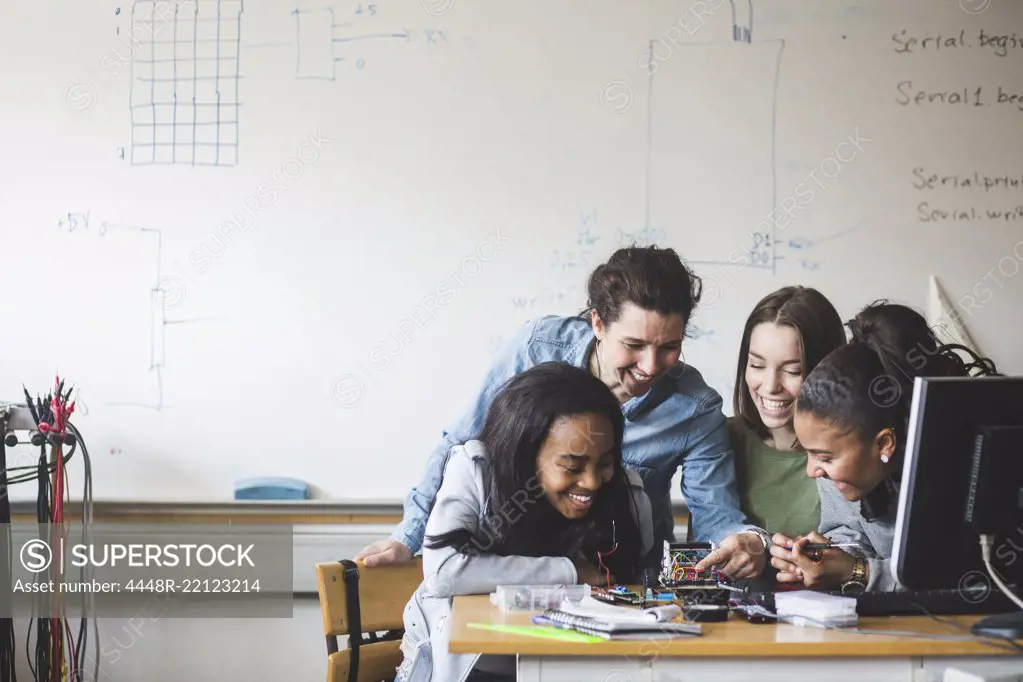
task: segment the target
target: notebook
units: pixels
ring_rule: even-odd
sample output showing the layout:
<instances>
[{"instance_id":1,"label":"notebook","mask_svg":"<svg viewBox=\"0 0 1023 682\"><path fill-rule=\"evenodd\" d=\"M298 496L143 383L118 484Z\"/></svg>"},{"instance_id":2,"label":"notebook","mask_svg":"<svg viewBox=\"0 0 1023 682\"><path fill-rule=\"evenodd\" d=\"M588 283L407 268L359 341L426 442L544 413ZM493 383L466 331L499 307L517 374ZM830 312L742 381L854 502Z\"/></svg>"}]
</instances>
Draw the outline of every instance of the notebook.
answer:
<instances>
[{"instance_id":1,"label":"notebook","mask_svg":"<svg viewBox=\"0 0 1023 682\"><path fill-rule=\"evenodd\" d=\"M663 606L644 610L605 604L591 598L587 598L577 603L564 603L560 609L550 609L544 612L544 618L561 627L567 627L581 633L600 637L604 639L660 639L703 634L700 624L670 622L672 618L681 615L681 609L676 605Z\"/></svg>"},{"instance_id":2,"label":"notebook","mask_svg":"<svg viewBox=\"0 0 1023 682\"><path fill-rule=\"evenodd\" d=\"M683 615L681 607L673 603L665 604L650 608L640 608L609 604L590 596L586 596L576 601L563 600L557 610L571 615L594 618L607 621L618 622L660 623L669 622Z\"/></svg>"}]
</instances>

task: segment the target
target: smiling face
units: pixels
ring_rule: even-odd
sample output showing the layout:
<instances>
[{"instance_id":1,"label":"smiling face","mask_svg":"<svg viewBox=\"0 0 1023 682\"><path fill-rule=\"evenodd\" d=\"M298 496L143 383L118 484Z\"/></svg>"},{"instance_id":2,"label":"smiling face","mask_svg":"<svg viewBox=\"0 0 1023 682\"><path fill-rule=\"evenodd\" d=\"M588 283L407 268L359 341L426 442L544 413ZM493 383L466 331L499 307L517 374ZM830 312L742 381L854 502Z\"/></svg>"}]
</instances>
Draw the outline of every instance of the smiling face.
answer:
<instances>
[{"instance_id":1,"label":"smiling face","mask_svg":"<svg viewBox=\"0 0 1023 682\"><path fill-rule=\"evenodd\" d=\"M860 500L878 485L887 474L890 466L882 461L882 456L892 457L895 449L895 437L891 429L884 429L872 441L866 442L855 430L847 429L807 412L796 412L794 422L795 430L801 443L808 453L807 474L812 478L826 478L832 480L844 498L851 501Z\"/></svg>"},{"instance_id":2,"label":"smiling face","mask_svg":"<svg viewBox=\"0 0 1023 682\"><path fill-rule=\"evenodd\" d=\"M613 478L616 455L613 451L614 439L611 425L605 417L593 414L585 414L561 418L554 423L537 457L538 480L550 504L568 519L578 519L584 517L589 511L599 490Z\"/></svg>"},{"instance_id":3,"label":"smiling face","mask_svg":"<svg viewBox=\"0 0 1023 682\"><path fill-rule=\"evenodd\" d=\"M680 314L663 315L657 312L643 309L632 303L625 303L617 321L605 326L594 310L590 321L599 342L596 351L600 378L607 384L622 403L646 393L654 383L676 365L680 356L685 321Z\"/></svg>"},{"instance_id":4,"label":"smiling face","mask_svg":"<svg viewBox=\"0 0 1023 682\"><path fill-rule=\"evenodd\" d=\"M767 322L755 326L750 336L748 358L745 371L745 378L751 398L765 427L772 432L791 429L795 402L803 382L803 365L800 335L793 327ZM780 448L788 443L776 443Z\"/></svg>"}]
</instances>

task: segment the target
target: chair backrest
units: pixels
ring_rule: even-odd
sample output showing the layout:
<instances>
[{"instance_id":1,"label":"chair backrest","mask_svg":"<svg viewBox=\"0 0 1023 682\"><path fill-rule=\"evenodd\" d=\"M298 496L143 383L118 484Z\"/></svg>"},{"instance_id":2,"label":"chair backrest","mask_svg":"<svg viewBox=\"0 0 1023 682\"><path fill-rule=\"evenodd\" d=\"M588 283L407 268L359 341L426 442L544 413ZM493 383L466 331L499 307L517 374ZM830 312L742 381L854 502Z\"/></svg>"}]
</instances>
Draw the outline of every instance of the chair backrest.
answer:
<instances>
[{"instance_id":1,"label":"chair backrest","mask_svg":"<svg viewBox=\"0 0 1023 682\"><path fill-rule=\"evenodd\" d=\"M317 582L324 631L328 652L328 682L374 682L393 679L395 669L401 661L399 642L404 624L403 609L423 580L422 559L417 557L411 562L371 568L347 560L316 564ZM348 649L338 650L337 637L349 635ZM381 638L376 635L381 632L385 633Z\"/></svg>"}]
</instances>

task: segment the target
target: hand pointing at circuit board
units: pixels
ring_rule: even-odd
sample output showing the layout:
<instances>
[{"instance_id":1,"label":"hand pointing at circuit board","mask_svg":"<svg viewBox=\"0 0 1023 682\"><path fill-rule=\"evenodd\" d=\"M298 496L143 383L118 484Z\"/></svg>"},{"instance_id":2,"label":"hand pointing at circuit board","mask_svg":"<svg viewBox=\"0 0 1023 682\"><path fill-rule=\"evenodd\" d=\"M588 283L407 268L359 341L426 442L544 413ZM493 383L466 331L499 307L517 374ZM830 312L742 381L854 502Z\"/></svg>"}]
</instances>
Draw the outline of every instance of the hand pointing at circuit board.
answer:
<instances>
[{"instance_id":1,"label":"hand pointing at circuit board","mask_svg":"<svg viewBox=\"0 0 1023 682\"><path fill-rule=\"evenodd\" d=\"M714 551L696 565L697 571L702 571L717 567L720 573L732 580L739 580L756 576L760 574L766 564L767 558L766 544L757 533L749 532L741 532L726 538Z\"/></svg>"}]
</instances>

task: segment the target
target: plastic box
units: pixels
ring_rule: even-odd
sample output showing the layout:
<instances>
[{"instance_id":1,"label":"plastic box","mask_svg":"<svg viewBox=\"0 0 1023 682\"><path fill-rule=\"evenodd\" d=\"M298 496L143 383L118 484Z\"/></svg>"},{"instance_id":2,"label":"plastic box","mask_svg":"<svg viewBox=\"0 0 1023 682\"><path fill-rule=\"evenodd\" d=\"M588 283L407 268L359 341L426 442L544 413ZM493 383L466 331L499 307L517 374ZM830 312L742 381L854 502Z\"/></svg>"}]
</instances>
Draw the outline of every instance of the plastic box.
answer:
<instances>
[{"instance_id":1,"label":"plastic box","mask_svg":"<svg viewBox=\"0 0 1023 682\"><path fill-rule=\"evenodd\" d=\"M849 627L857 624L858 616L856 609L856 598L825 594L804 590L800 590L786 593L782 592L775 595L775 609L778 619L798 625L821 627Z\"/></svg>"},{"instance_id":2,"label":"plastic box","mask_svg":"<svg viewBox=\"0 0 1023 682\"><path fill-rule=\"evenodd\" d=\"M548 609L555 609L560 608L565 600L577 602L590 595L590 586L586 584L574 585L502 585L497 587L496 592L490 594L490 601L499 607L503 612L524 611L531 611L542 612Z\"/></svg>"}]
</instances>

